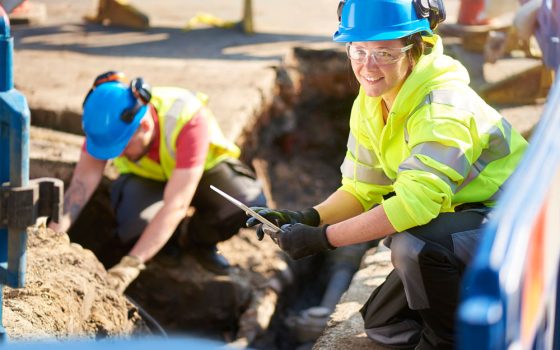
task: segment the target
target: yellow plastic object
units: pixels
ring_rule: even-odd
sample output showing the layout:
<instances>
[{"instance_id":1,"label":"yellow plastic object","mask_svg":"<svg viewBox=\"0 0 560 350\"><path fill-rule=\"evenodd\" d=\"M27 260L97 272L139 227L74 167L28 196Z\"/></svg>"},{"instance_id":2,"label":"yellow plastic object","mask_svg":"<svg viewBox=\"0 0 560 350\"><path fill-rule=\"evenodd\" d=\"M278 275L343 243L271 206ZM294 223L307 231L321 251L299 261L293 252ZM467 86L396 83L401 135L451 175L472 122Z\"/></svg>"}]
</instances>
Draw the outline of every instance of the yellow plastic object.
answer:
<instances>
[{"instance_id":1,"label":"yellow plastic object","mask_svg":"<svg viewBox=\"0 0 560 350\"><path fill-rule=\"evenodd\" d=\"M253 17L252 4L252 0L244 0L242 19L241 21L226 21L220 18L208 13L199 13L190 19L184 27L183 30L188 31L196 28L202 26L208 26L220 28L226 28L228 29L233 28L239 24L241 24L243 31L248 34L254 34Z\"/></svg>"},{"instance_id":2,"label":"yellow plastic object","mask_svg":"<svg viewBox=\"0 0 560 350\"><path fill-rule=\"evenodd\" d=\"M232 21L226 21L208 13L199 13L193 17L188 21L183 30L187 31L203 25L220 28L231 28L235 26L238 22Z\"/></svg>"}]
</instances>

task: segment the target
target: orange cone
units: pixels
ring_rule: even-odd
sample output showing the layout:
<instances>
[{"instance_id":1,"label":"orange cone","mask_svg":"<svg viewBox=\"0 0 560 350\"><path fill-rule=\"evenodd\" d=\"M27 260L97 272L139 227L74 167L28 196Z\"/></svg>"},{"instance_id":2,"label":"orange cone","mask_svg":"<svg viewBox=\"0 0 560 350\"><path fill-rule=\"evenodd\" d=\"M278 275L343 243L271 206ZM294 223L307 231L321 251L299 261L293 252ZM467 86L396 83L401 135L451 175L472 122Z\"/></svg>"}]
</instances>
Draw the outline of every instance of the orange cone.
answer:
<instances>
[{"instance_id":1,"label":"orange cone","mask_svg":"<svg viewBox=\"0 0 560 350\"><path fill-rule=\"evenodd\" d=\"M18 6L13 9L11 13L15 14L20 13L24 13L29 11L30 6L28 2L28 0L23 0Z\"/></svg>"},{"instance_id":2,"label":"orange cone","mask_svg":"<svg viewBox=\"0 0 560 350\"><path fill-rule=\"evenodd\" d=\"M481 17L484 9L484 0L461 0L461 3L457 23L465 25L479 25L488 24L489 20L487 18Z\"/></svg>"}]
</instances>

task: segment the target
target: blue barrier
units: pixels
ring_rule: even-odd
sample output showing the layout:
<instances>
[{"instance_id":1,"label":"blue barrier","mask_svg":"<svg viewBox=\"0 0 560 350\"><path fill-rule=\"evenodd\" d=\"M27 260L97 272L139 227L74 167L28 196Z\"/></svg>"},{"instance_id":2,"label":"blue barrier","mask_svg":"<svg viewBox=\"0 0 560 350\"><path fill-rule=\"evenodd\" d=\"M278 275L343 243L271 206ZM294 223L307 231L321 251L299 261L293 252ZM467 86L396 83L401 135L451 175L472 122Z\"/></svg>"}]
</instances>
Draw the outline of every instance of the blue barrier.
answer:
<instances>
[{"instance_id":1,"label":"blue barrier","mask_svg":"<svg viewBox=\"0 0 560 350\"><path fill-rule=\"evenodd\" d=\"M8 18L4 10L0 6L0 163L0 185L9 182L9 188L20 188L28 186L29 180L29 136L30 114L25 97L14 88L13 79L13 39L10 35L10 28ZM21 216L17 206L10 205L19 201L21 197L16 198L12 201L4 200L7 196L2 186L2 206L0 228L0 284L15 287L21 287L25 284L26 244L27 239L26 226L16 224ZM0 323L0 338L4 337L5 332L3 327ZM0 294L0 322L1 318L1 292Z\"/></svg>"},{"instance_id":2,"label":"blue barrier","mask_svg":"<svg viewBox=\"0 0 560 350\"><path fill-rule=\"evenodd\" d=\"M496 350L507 349L558 349L560 338L560 326L556 322L560 307L557 302L559 294L560 234L560 86L558 77L548 97L543 115L520 167L507 186L504 195L500 200L492 218L486 227L479 249L466 273L458 313L458 349Z\"/></svg>"},{"instance_id":3,"label":"blue barrier","mask_svg":"<svg viewBox=\"0 0 560 350\"><path fill-rule=\"evenodd\" d=\"M5 343L1 348L8 350L73 350L77 349L84 350L151 350L155 349L176 350L223 350L228 348L225 343L193 337L156 338L151 336L145 338L129 339L130 340L120 339L109 339L97 341L93 340L67 340L62 342L48 341L25 343Z\"/></svg>"}]
</instances>

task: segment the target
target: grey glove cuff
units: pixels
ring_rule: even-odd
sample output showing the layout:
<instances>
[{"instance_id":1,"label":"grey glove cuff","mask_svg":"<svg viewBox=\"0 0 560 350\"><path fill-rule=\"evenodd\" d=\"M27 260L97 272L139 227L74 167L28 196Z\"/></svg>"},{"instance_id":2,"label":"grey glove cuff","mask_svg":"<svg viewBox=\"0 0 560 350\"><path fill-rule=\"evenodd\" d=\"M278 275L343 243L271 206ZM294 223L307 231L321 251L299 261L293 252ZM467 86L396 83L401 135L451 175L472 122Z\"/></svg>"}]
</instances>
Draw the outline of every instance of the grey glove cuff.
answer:
<instances>
[{"instance_id":1,"label":"grey glove cuff","mask_svg":"<svg viewBox=\"0 0 560 350\"><path fill-rule=\"evenodd\" d=\"M315 226L315 227L319 226L320 222L320 216L317 210L313 208L307 208L300 211L300 212L302 216L302 220L301 223L311 226Z\"/></svg>"}]
</instances>

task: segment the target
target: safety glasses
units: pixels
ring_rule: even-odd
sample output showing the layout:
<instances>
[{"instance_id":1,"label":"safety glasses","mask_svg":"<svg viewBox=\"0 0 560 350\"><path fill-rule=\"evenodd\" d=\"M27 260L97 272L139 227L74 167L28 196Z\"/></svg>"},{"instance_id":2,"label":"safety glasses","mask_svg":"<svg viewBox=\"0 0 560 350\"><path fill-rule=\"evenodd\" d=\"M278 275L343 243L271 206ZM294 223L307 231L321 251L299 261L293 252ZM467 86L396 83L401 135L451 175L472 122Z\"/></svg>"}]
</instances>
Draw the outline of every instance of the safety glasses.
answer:
<instances>
[{"instance_id":1,"label":"safety glasses","mask_svg":"<svg viewBox=\"0 0 560 350\"><path fill-rule=\"evenodd\" d=\"M368 57L371 57L377 65L389 65L395 63L401 59L404 55L406 51L410 50L414 45L412 44L406 46L401 48L383 48L368 50L362 47L356 46L350 43L349 42L346 46L347 54L350 60L361 64L366 63Z\"/></svg>"}]
</instances>

